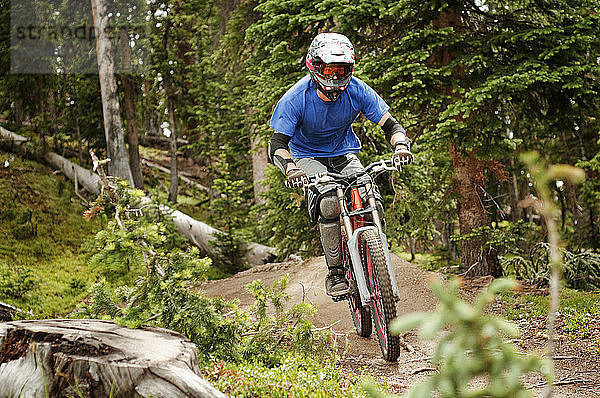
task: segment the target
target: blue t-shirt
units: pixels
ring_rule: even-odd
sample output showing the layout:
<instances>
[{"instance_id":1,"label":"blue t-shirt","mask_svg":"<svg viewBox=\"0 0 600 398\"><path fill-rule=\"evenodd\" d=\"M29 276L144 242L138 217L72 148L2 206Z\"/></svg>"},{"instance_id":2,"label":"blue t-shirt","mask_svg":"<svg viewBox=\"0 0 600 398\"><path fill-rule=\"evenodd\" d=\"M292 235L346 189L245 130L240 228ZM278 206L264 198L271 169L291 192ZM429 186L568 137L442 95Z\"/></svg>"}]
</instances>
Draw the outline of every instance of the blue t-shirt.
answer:
<instances>
[{"instance_id":1,"label":"blue t-shirt","mask_svg":"<svg viewBox=\"0 0 600 398\"><path fill-rule=\"evenodd\" d=\"M389 108L382 98L370 87L360 79L353 76L348 86L336 101L327 102L318 97L316 86L308 74L290 88L279 101L276 106L269 125L277 132L291 137L289 145L293 158L320 157L330 157L359 152L361 144L352 128L352 124L361 111L373 123L378 123Z\"/></svg>"}]
</instances>

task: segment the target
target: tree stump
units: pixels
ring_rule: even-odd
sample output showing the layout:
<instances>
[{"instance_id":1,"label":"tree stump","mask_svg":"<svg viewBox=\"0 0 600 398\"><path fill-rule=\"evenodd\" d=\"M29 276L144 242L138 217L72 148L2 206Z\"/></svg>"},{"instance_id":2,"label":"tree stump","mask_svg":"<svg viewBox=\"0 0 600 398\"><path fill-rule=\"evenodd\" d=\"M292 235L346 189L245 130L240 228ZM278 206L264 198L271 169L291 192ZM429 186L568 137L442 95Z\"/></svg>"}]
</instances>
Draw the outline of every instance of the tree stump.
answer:
<instances>
[{"instance_id":1,"label":"tree stump","mask_svg":"<svg viewBox=\"0 0 600 398\"><path fill-rule=\"evenodd\" d=\"M113 321L97 320L37 320L0 323L0 397L151 397L226 397L200 376L195 345L178 333L158 328L130 329L118 326Z\"/></svg>"}]
</instances>

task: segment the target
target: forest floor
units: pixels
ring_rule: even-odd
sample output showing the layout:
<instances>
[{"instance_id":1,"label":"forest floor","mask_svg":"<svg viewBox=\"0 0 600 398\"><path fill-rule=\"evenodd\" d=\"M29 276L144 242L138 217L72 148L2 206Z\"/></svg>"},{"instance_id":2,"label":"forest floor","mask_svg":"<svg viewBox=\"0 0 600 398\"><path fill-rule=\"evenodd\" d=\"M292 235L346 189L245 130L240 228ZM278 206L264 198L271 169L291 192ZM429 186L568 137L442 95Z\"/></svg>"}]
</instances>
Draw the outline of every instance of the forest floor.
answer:
<instances>
[{"instance_id":1,"label":"forest floor","mask_svg":"<svg viewBox=\"0 0 600 398\"><path fill-rule=\"evenodd\" d=\"M408 332L403 337L406 347L395 364L382 360L375 334L368 338L361 338L356 334L346 301L335 303L324 292L325 265L323 257L302 261L296 261L258 266L223 280L204 282L200 289L210 296L221 296L227 299L239 299L241 309L248 308L254 303L254 299L244 287L253 280L260 279L267 285L289 274L289 283L285 291L291 296L290 304L304 300L314 304L318 311L313 321L316 327L329 327L334 332L343 350L340 361L342 371L355 375L369 375L387 385L395 394L399 394L436 371L430 361L436 342L420 340L415 331ZM600 359L598 343L600 336L600 319L587 320L584 330L564 332L567 318L561 314L558 321L557 350L555 358L556 376L555 397L600 397ZM428 286L430 281L441 276L417 267L397 256L392 255L399 288L402 296L397 305L398 316L417 311L432 311L436 305L436 300ZM521 337L512 341L523 352L543 352L545 344L545 317L539 316L515 322L521 330ZM461 294L467 301L491 282L491 277L472 280L465 280L461 288ZM541 376L531 375L524 379L525 385L533 390L536 396L540 396L544 386ZM490 313L504 314L513 303L501 298L490 306ZM521 292L547 294L544 290L527 287Z\"/></svg>"}]
</instances>

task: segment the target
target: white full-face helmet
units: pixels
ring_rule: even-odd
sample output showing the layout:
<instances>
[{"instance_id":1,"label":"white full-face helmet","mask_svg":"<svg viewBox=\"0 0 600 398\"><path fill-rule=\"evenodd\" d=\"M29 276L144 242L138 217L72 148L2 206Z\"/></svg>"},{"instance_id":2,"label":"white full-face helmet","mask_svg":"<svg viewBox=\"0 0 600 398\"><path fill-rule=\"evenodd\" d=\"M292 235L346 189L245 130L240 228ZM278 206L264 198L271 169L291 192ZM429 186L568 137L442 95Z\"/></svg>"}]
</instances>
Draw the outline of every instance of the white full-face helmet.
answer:
<instances>
[{"instance_id":1,"label":"white full-face helmet","mask_svg":"<svg viewBox=\"0 0 600 398\"><path fill-rule=\"evenodd\" d=\"M316 85L318 90L322 92L327 98L333 101L337 100L342 92L346 89L350 82L355 62L355 55L353 46L347 37L341 34L335 33L321 33L314 38L309 47L306 58L306 65L313 81Z\"/></svg>"}]
</instances>

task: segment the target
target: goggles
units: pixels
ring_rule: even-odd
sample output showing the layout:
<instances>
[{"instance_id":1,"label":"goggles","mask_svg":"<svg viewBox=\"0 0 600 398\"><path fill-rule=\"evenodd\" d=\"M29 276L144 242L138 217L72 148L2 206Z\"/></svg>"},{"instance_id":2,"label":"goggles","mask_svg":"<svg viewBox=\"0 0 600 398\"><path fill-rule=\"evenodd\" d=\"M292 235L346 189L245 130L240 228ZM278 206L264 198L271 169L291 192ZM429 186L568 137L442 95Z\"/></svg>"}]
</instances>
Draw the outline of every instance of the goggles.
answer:
<instances>
[{"instance_id":1,"label":"goggles","mask_svg":"<svg viewBox=\"0 0 600 398\"><path fill-rule=\"evenodd\" d=\"M326 79L332 79L335 75L338 79L342 80L348 77L352 73L353 69L353 65L344 63L340 63L338 64L324 64L320 65L319 69L319 73Z\"/></svg>"}]
</instances>

